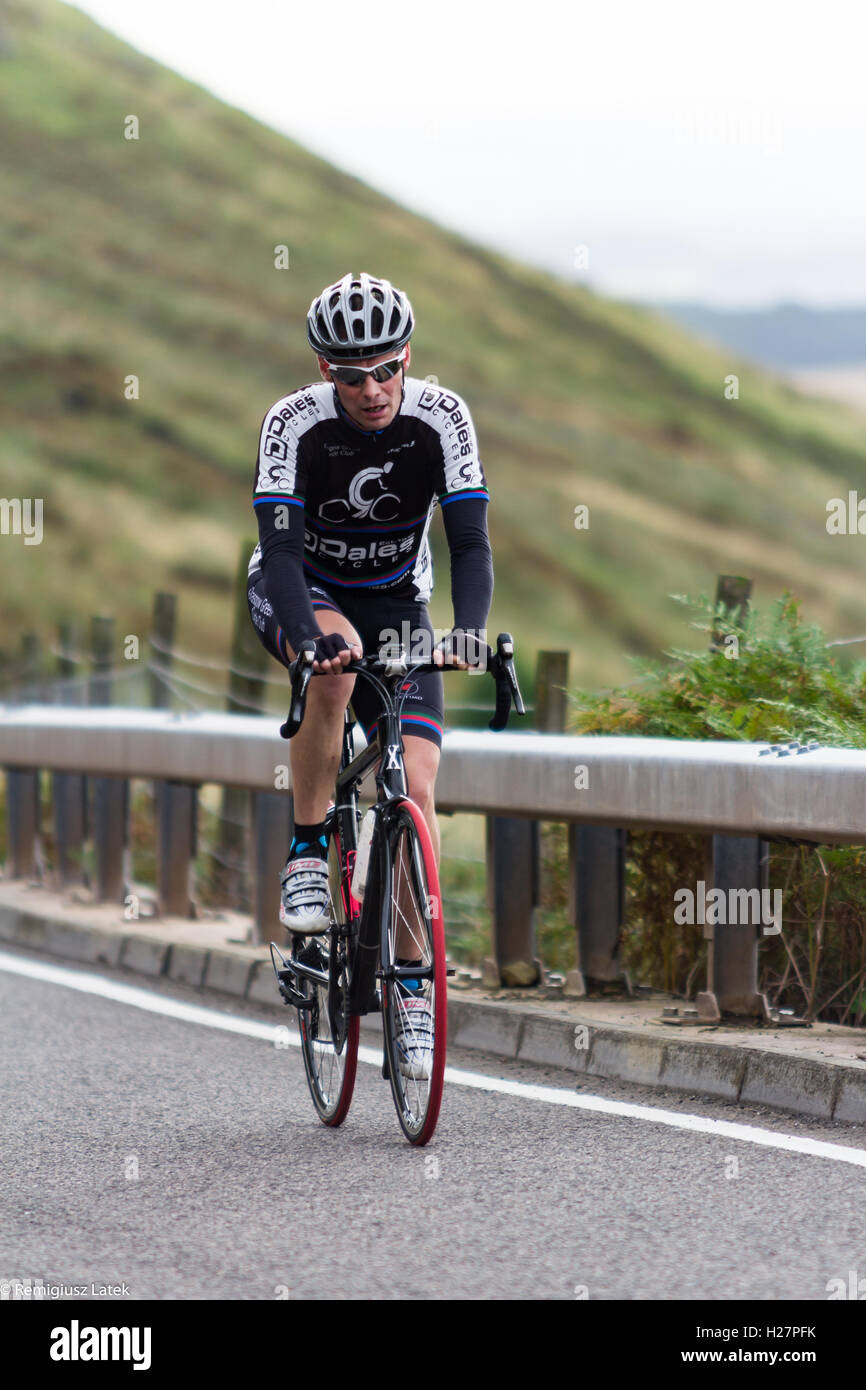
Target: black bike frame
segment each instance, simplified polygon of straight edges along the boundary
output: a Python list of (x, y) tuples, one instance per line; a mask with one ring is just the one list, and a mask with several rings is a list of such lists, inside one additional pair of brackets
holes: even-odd
[[(346, 709), (344, 720), (341, 768), (336, 781), (336, 805), (328, 810), (325, 822), (327, 833), (336, 825), (340, 843), (340, 887), (346, 919), (344, 932), (350, 957), (354, 957), (350, 998), (350, 1013), (365, 1014), (379, 1009), (376, 992), (377, 967), (384, 925), (380, 918), (378, 885), (389, 880), (390, 856), (381, 815), (377, 819), (371, 850), (371, 870), (376, 863), (376, 871), (367, 873), (373, 892), (365, 894), (361, 914), (352, 914), (350, 887), (357, 841), (358, 794), (361, 782), (372, 766), (380, 764), (376, 777), (378, 796), (376, 806), (384, 808), (408, 794), (403, 755), (403, 743), (396, 709), (386, 707), (378, 717), (376, 737), (355, 756), (352, 734), (356, 722)], [(336, 976), (340, 968), (339, 953), (331, 951), (328, 974), (292, 958), (292, 973), (326, 986), (332, 973)], [(390, 692), (373, 677), (390, 703)], [(416, 977), (422, 972), (409, 969), (402, 973)]]
[[(344, 728), (344, 765), (337, 778), (337, 812), (342, 812), (340, 829), (343, 852), (341, 856), (350, 874), (357, 845), (357, 819), (358, 791), (362, 780), (371, 767), (378, 765), (376, 776), (377, 798), (374, 808), (376, 812), (366, 890), (351, 952), (354, 958), (348, 1007), (352, 1014), (365, 1014), (380, 1008), (376, 993), (377, 967), (389, 975), (398, 971), (392, 962), (382, 959), (382, 948), (387, 938), (386, 916), (388, 906), (380, 887), (390, 881), (390, 848), (386, 831), (389, 806), (408, 795), (399, 718), (390, 694), (377, 678), (372, 677), (385, 697), (385, 706), (377, 719), (376, 734), (370, 744), (354, 757), (351, 734), (353, 724), (347, 710)], [(344, 840), (344, 826), (351, 832)]]
[[(454, 667), (435, 668), (423, 663), (417, 666), (386, 665), (383, 677), (369, 670), (357, 668), (357, 673), (377, 687), (382, 706), (373, 741), (355, 757), (352, 733), (355, 723), (347, 708), (344, 719), (341, 766), (336, 783), (336, 805), (327, 812), (325, 823), (328, 834), (336, 827), (340, 842), (340, 886), (347, 923), (335, 931), (346, 938), (345, 949), (352, 964), (349, 1006), (350, 1014), (365, 1014), (380, 1008), (376, 993), (377, 970), (383, 980), (432, 976), (432, 968), (399, 967), (387, 957), (390, 900), (381, 888), (390, 883), (393, 866), (390, 830), (393, 805), (408, 796), (400, 721), (402, 702), (384, 681), (404, 680), (420, 669), (458, 669)], [(358, 794), (362, 779), (376, 763), (377, 795), (368, 884), (360, 913), (353, 912), (350, 888), (357, 848)], [(501, 634), (497, 640), (497, 689), (496, 712), (490, 728), (504, 728), (513, 699), (519, 714), (525, 713), (512, 664), (513, 644), (509, 634)], [(277, 972), (281, 982), (290, 973), (328, 986), (329, 1014), (342, 968), (342, 952), (331, 950), (328, 975), (292, 957), (290, 970)], [(290, 738), (303, 717), (303, 697), (297, 714), (293, 695), (292, 712), (280, 733)], [(416, 863), (411, 867), (419, 890), (427, 886), (422, 866)], [(337, 1020), (331, 1018), (332, 1036), (336, 1036)], [(303, 691), (313, 672), (308, 666)], [(297, 1007), (306, 1006), (292, 998)]]

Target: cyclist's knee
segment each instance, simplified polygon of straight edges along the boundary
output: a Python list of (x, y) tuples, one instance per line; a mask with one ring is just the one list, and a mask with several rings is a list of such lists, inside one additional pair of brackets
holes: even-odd
[(356, 677), (349, 675), (323, 675), (315, 675), (308, 688), (308, 709), (311, 703), (323, 716), (336, 718), (342, 715), (351, 697)]
[(439, 748), (432, 741), (418, 737), (409, 737), (404, 739), (406, 772), (410, 797), (423, 809), (434, 806), (435, 784), (440, 758)]

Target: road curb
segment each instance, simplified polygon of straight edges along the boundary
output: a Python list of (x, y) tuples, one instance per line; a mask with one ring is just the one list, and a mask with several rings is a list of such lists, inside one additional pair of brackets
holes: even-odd
[[(819, 1119), (866, 1124), (866, 1065), (805, 1057), (722, 1041), (649, 1034), (641, 1027), (594, 1022), (591, 1000), (564, 1018), (556, 1002), (466, 999), (453, 988), (449, 994), (449, 1042), (464, 1049), (483, 1051), (499, 1057), (565, 1070), (586, 1079), (597, 1077), (775, 1109)], [(37, 953), (48, 953), (82, 964), (99, 964), (154, 979), (163, 977), (195, 987), (204, 994), (241, 998), (283, 1015), (285, 1007), (278, 996), (267, 949), (243, 945), (174, 943), (166, 938), (166, 923), (159, 923), (159, 935), (141, 930), (109, 929), (0, 903), (0, 941)], [(377, 1016), (363, 1020), (365, 1034), (373, 1035), (380, 1027)]]

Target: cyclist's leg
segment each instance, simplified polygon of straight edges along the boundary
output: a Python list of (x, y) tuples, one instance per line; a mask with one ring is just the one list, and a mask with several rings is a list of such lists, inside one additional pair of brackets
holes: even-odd
[(441, 756), (439, 745), (429, 737), (409, 734), (405, 725), (401, 725), (404, 743), (404, 759), (410, 796), (421, 810), (429, 829), (437, 864), (440, 856), (440, 844), (439, 829), (435, 811), (435, 783)]
[[(309, 684), (304, 722), (290, 744), (295, 820), (303, 824), (316, 824), (323, 820), (331, 797), (340, 756), (344, 710), (351, 697), (355, 679), (350, 676), (316, 676)], [(287, 667), (295, 655), (278, 623), (265, 593), (261, 571), (256, 569), (248, 577), (248, 601), (251, 617), (260, 640), (273, 657)], [(360, 642), (356, 629), (326, 590), (310, 585), (310, 595), (316, 620), (324, 632), (341, 632), (352, 642)]]
[[(438, 864), (439, 834), (434, 802), (435, 781), (439, 766), (444, 720), (443, 678), (438, 671), (414, 675), (404, 687), (401, 726), (409, 795), (419, 806), (426, 819)], [(410, 635), (409, 659), (414, 649), (420, 659), (432, 650), (433, 630), (426, 605), (418, 601), (378, 594), (365, 596), (364, 609), (353, 595), (347, 605), (367, 651), (377, 650), (388, 632), (406, 633)], [(353, 709), (368, 741), (373, 737), (379, 709), (378, 698), (371, 687), (361, 683), (353, 697)], [(427, 634), (428, 642), (421, 639), (422, 632)]]
[[(341, 753), (344, 714), (355, 684), (355, 676), (319, 675), (309, 683), (304, 722), (290, 744), (295, 820), (304, 824), (318, 823), (323, 820), (332, 796)], [(362, 645), (356, 629), (335, 605), (322, 603), (317, 593), (313, 591), (313, 612), (324, 633), (338, 632), (345, 636), (349, 643)]]

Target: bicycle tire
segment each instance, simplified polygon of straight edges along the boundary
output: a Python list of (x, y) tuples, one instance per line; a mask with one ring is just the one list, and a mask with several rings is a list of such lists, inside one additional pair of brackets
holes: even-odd
[[(379, 881), (381, 922), (382, 1002), (384, 1041), (392, 1094), (403, 1133), (412, 1145), (424, 1146), (436, 1129), (442, 1100), (447, 1042), (447, 1012), (445, 944), (438, 871), (428, 828), (419, 807), (406, 797), (389, 810), (387, 825), (386, 881)], [(421, 971), (430, 971), (420, 990), (410, 993), (388, 973), (397, 961), (399, 945), (405, 959), (407, 934), (412, 943), (412, 959), (421, 958)], [(419, 998), (426, 1004), (432, 1037), (427, 1038), (428, 1017), (422, 1014), (421, 1024), (416, 1027)]]
[[(304, 946), (297, 945), (298, 955), (329, 974), (328, 986), (300, 977), (298, 986), (307, 999), (313, 1000), (312, 1008), (298, 1010), (302, 1057), (311, 1097), (321, 1121), (329, 1127), (338, 1127), (344, 1120), (350, 1107), (356, 1076), (360, 1019), (348, 1013), (350, 966), (350, 942), (344, 930), (349, 918), (348, 871), (342, 854), (338, 830), (332, 828), (328, 836), (331, 930), (325, 935), (304, 939)], [(328, 1005), (330, 990), (337, 990), (337, 1027), (332, 1029)]]

